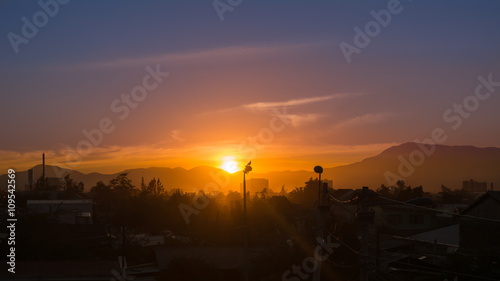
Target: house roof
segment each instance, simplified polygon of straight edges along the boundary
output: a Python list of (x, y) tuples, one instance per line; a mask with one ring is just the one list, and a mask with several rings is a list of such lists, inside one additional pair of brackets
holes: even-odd
[[(432, 230), (416, 234), (412, 236), (415, 240), (427, 242), (432, 243), (437, 242), (435, 243), (451, 246), (457, 246), (458, 248), (459, 242), (459, 224), (454, 224), (456, 225), (452, 225)], [(407, 239), (411, 239), (411, 237), (406, 237)]]
[(333, 191), (333, 196), (337, 198), (337, 199), (341, 201), (345, 201), (350, 200), (353, 196), (356, 190), (350, 189), (338, 189)]
[(500, 202), (500, 191), (488, 191), (487, 194), (488, 194), (493, 197), (493, 198), (499, 202)]
[(433, 200), (431, 198), (423, 197), (418, 197), (406, 201), (406, 203), (407, 203), (419, 206), (432, 205), (434, 204)]
[(490, 197), (496, 201), (500, 204), (500, 191), (488, 191), (482, 195), (475, 201), (462, 211), (461, 214), (466, 214), (475, 207), (482, 202), (487, 198)]
[(416, 205), (414, 206), (399, 204), (391, 202), (386, 202), (388, 203), (379, 203), (373, 206), (376, 208), (377, 207), (383, 210), (394, 210), (408, 213), (408, 212), (412, 213), (416, 213), (420, 214), (425, 213), (435, 214), (436, 213), (432, 210), (420, 208)]

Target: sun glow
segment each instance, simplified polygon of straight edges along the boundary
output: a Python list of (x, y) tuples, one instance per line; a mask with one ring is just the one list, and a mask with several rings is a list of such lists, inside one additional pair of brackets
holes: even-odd
[(219, 167), (229, 173), (233, 173), (238, 171), (241, 170), (238, 166), (238, 162), (237, 162), (234, 160), (235, 158), (231, 156), (227, 156), (222, 158), (222, 165)]

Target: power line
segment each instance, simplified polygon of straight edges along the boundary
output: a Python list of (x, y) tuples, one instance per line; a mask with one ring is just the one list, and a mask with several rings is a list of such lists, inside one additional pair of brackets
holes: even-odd
[(355, 199), (358, 199), (358, 194), (356, 193), (355, 192), (350, 200), (342, 201), (334, 197), (332, 194), (328, 193), (331, 199), (336, 202), (340, 204), (348, 204), (353, 202), (357, 200)]
[[(500, 281), (500, 279), (496, 279), (488, 277), (479, 276), (466, 273), (442, 269), (437, 269), (424, 266), (395, 261), (393, 259), (385, 258), (377, 256), (369, 255), (369, 254), (365, 256), (376, 259), (390, 261), (394, 263), (422, 269), (431, 270), (427, 272), (421, 270), (417, 272), (424, 273), (446, 273), (458, 275), (467, 277), (471, 277), (480, 279), (485, 280)], [(351, 251), (355, 254), (360, 255), (360, 253), (352, 248), (338, 237), (329, 231), (327, 229), (326, 232)], [(395, 202), (399, 203), (403, 203), (405, 205), (409, 205), (413, 207), (421, 207), (407, 203), (398, 201), (382, 197), (384, 199)], [(423, 208), (437, 212), (443, 212), (441, 211), (429, 208), (423, 207)], [(477, 217), (462, 215), (463, 216), (471, 217), (475, 219), (483, 219)], [(496, 221), (492, 220), (495, 222), (500, 222), (500, 221)], [(383, 219), (387, 219), (384, 216)], [(489, 219), (485, 219), (489, 221)], [(338, 200), (341, 202), (343, 201)]]
[[(377, 256), (373, 256), (365, 253), (364, 256), (381, 260), (392, 261), (392, 263), (405, 265), (410, 267), (423, 269), (428, 270), (427, 272), (420, 270), (415, 270), (419, 273), (435, 274), (438, 273), (445, 273), (486, 280), (500, 281), (500, 279), (497, 279), (460, 272), (442, 269), (438, 269), (419, 265), (411, 264), (395, 261), (390, 259), (384, 258)], [(384, 197), (373, 192), (369, 195), (374, 195), (374, 196), (383, 200), (403, 205), (409, 206), (416, 209), (417, 208), (433, 212), (452, 215), (453, 216), (457, 216), (465, 218), (478, 220), (496, 223), (500, 223), (500, 220), (496, 220), (468, 215), (444, 211), (412, 204), (391, 199)], [(350, 200), (343, 201), (336, 198), (331, 194), (329, 193), (330, 198), (337, 203), (344, 209), (342, 205), (352, 203), (358, 199), (359, 199), (360, 194), (354, 193)], [(330, 231), (326, 230), (327, 233), (331, 235), (339, 242), (351, 251), (357, 255), (361, 255), (360, 253), (352, 248), (332, 233)], [(382, 216), (385, 220), (387, 219)]]
[(334, 206), (338, 206), (342, 209), (343, 209), (349, 213), (353, 215), (356, 215), (357, 212), (348, 208), (343, 205), (345, 204), (339, 204)]
[(472, 219), (480, 220), (497, 223), (500, 223), (500, 220), (497, 220), (480, 217), (468, 215), (466, 215), (458, 213), (454, 213), (435, 209), (416, 205), (405, 202), (395, 200), (380, 196), (381, 195), (376, 195), (377, 197), (381, 199), (399, 204), (408, 206), (425, 210), (439, 213), (448, 214), (453, 216), (457, 216)]
[(329, 231), (328, 230), (324, 230), (329, 234), (336, 240), (346, 247), (351, 251), (354, 253), (359, 255), (359, 252), (355, 250), (347, 244), (340, 239), (340, 237), (338, 237)]
[[(495, 279), (493, 278), (476, 275), (460, 272), (442, 269), (438, 269), (424, 266), (420, 265), (404, 263), (405, 262), (399, 262), (392, 259), (388, 258), (379, 257), (371, 255), (367, 255), (367, 257), (383, 260), (389, 261), (396, 264), (399, 264), (411, 267), (416, 267), (418, 268), (430, 270), (431, 271), (426, 272), (424, 271), (420, 271), (420, 273), (439, 273), (439, 272), (452, 274), (470, 277), (481, 279), (485, 280), (500, 281), (500, 279)], [(340, 240), (338, 241), (342, 243)], [(351, 249), (353, 248), (348, 247)]]
[[(398, 264), (404, 265), (412, 267), (416, 267), (424, 269), (431, 270), (431, 272), (425, 272), (421, 271), (421, 273), (434, 273), (439, 272), (453, 274), (470, 277), (481, 279), (485, 280), (500, 281), (500, 279), (495, 279), (493, 278), (476, 275), (460, 272), (442, 269), (438, 269), (419, 265), (414, 264), (410, 264), (402, 262), (399, 262), (392, 259), (388, 258), (379, 257), (371, 255), (367, 255), (367, 258), (368, 257), (376, 259), (389, 261), (393, 263)], [(355, 253), (359, 254), (360, 253), (354, 250), (329, 232), (327, 233), (330, 233), (337, 240), (343, 244)]]
[[(408, 206), (438, 213), (446, 214), (454, 216), (457, 216), (465, 218), (480, 220), (490, 222), (496, 223), (500, 223), (500, 220), (491, 219), (480, 217), (462, 214), (458, 213), (454, 213), (446, 211), (420, 206), (388, 198), (381, 196), (374, 192), (372, 193), (378, 198), (395, 203)], [(340, 204), (349, 204), (355, 202), (358, 198), (359, 200), (359, 195), (355, 193), (351, 199), (343, 201), (336, 198), (332, 195), (329, 193), (331, 199), (336, 202)]]
[[(476, 275), (474, 275), (466, 273), (453, 271), (442, 269), (437, 269), (419, 265), (413, 264), (406, 264), (408, 263), (394, 261), (394, 263), (401, 264), (412, 267), (416, 267), (424, 269), (431, 270), (431, 272), (421, 272), (424, 273), (434, 273), (439, 272), (453, 274), (458, 275), (475, 278), (479, 279), (496, 281), (500, 281), (500, 279), (495, 279), (493, 278)], [(370, 256), (373, 258), (378, 258), (376, 257)], [(381, 258), (379, 259), (383, 259), (385, 258)]]

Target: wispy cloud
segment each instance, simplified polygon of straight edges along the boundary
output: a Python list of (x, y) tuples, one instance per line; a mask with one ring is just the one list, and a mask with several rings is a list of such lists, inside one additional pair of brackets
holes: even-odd
[[(225, 113), (232, 112), (238, 110), (244, 109), (252, 111), (264, 111), (275, 108), (287, 107), (291, 107), (303, 105), (335, 99), (365, 95), (362, 93), (337, 93), (335, 94), (321, 96), (311, 97), (281, 101), (265, 102), (259, 102), (240, 105), (233, 107), (220, 109), (213, 111), (208, 111), (200, 113), (202, 115), (213, 114), (214, 112), (221, 113)], [(310, 119), (314, 117), (321, 117), (318, 115), (309, 114), (301, 116)]]
[(299, 99), (294, 99), (285, 101), (273, 102), (260, 102), (249, 104), (243, 105), (242, 107), (247, 109), (254, 110), (266, 110), (270, 108), (296, 106), (325, 101), (333, 99), (342, 98), (346, 97), (351, 96), (351, 94), (345, 93), (340, 93), (336, 94), (328, 95), (325, 96), (311, 97)]
[(217, 61), (228, 59), (238, 59), (253, 58), (257, 56), (261, 56), (281, 54), (288, 52), (292, 52), (310, 47), (316, 46), (319, 44), (292, 44), (290, 45), (258, 46), (244, 46), (224, 47), (205, 50), (159, 54), (151, 56), (146, 56), (131, 58), (126, 58), (111, 60), (88, 62), (67, 66), (62, 66), (58, 68), (81, 69), (110, 68), (114, 68), (136, 66), (142, 66), (154, 63), (166, 63), (171, 64), (188, 63), (197, 62), (195, 63)]
[(181, 137), (181, 131), (176, 129), (177, 130), (172, 130), (170, 134), (171, 138), (177, 141), (181, 142), (185, 141), (185, 139)]
[(394, 114), (390, 113), (375, 113), (373, 114), (368, 114), (357, 116), (348, 120), (341, 122), (336, 125), (336, 127), (350, 127), (359, 126), (367, 124), (373, 124), (380, 123), (386, 120)]
[(316, 121), (320, 118), (324, 116), (320, 114), (305, 114), (301, 115), (295, 114), (288, 114), (284, 117), (288, 119), (293, 127), (298, 127), (303, 125), (307, 123), (311, 123)]

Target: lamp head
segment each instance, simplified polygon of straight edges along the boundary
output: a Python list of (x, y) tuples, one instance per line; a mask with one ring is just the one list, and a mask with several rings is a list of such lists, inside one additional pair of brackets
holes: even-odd
[(320, 166), (315, 166), (314, 168), (314, 172), (317, 173), (323, 173), (323, 168)]

